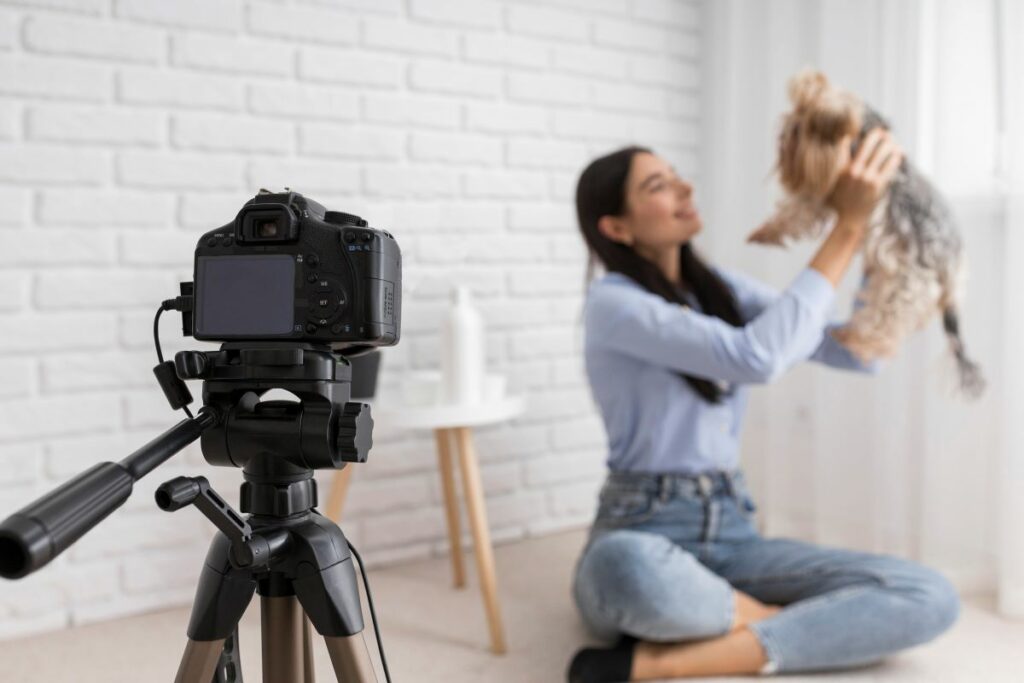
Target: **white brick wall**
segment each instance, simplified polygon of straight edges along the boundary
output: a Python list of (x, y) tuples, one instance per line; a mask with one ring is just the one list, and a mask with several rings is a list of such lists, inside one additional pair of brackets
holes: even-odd
[[(458, 281), (473, 288), (488, 323), (489, 359), (494, 369), (508, 374), (513, 391), (530, 391), (529, 409), (522, 419), (476, 432), (491, 525), (498, 542), (587, 525), (603, 470), (604, 434), (585, 387), (578, 326), (585, 260), (571, 205), (576, 178), (586, 160), (627, 142), (652, 145), (690, 177), (697, 172), (700, 9), (698, 0), (11, 0), (0, 0), (0, 454), (0, 517), (97, 461), (119, 459), (176, 420), (152, 379), (151, 319), (156, 305), (189, 276), (195, 236), (227, 222), (258, 188), (291, 186), (332, 208), (357, 213), (397, 235), (405, 255), (404, 331), (400, 346), (385, 352), (381, 396), (394, 395), (404, 370), (437, 367), (438, 319), (449, 287)], [(234, 500), (240, 473), (207, 466), (194, 446), (139, 483), (131, 501), (45, 570), (19, 583), (0, 583), (0, 639), (188, 601), (212, 527), (193, 510), (166, 516), (151, 504), (154, 486), (181, 473), (203, 473)], [(446, 552), (447, 543), (432, 435), (378, 430), (370, 462), (355, 473), (343, 528), (371, 562), (379, 564)], [(166, 351), (189, 348), (171, 314), (161, 328)], [(324, 495), (330, 474), (319, 473)]]

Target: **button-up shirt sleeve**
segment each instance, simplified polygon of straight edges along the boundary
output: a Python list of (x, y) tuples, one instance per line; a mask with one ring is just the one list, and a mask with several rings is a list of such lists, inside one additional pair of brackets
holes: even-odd
[(834, 289), (827, 279), (815, 270), (808, 268), (801, 272), (787, 289), (766, 305), (742, 327), (734, 327), (722, 320), (667, 301), (647, 291), (624, 276), (603, 280), (590, 289), (586, 309), (586, 343), (661, 365), (687, 374), (712, 380), (745, 383), (767, 383), (796, 363), (809, 357), (820, 344), (827, 314), (834, 298)]
[[(725, 280), (734, 293), (744, 320), (752, 320), (779, 297), (778, 291), (758, 280), (742, 273), (724, 269), (716, 269), (717, 273)], [(809, 359), (819, 362), (834, 368), (871, 373), (878, 372), (879, 361), (862, 362), (847, 349), (835, 340), (831, 333), (842, 325), (838, 323), (833, 323), (825, 326), (819, 343)], [(854, 311), (861, 306), (860, 302), (854, 304)]]

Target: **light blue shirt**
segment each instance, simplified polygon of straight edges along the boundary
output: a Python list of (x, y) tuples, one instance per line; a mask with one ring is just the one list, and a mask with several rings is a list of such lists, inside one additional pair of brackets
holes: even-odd
[[(693, 474), (719, 469), (732, 469), (738, 466), (740, 430), (751, 384), (767, 383), (800, 361), (813, 359), (837, 368), (871, 371), (831, 337), (827, 317), (836, 293), (830, 282), (816, 270), (807, 268), (781, 293), (752, 278), (724, 270), (716, 270), (733, 291), (745, 325), (737, 328), (718, 318), (701, 313), (694, 299), (689, 307), (668, 302), (621, 273), (609, 273), (592, 282), (587, 294), (584, 313), (586, 370), (592, 395), (603, 417), (609, 444), (608, 466), (612, 471), (675, 472)], [(718, 405), (703, 400), (678, 373), (730, 384), (731, 390)]]

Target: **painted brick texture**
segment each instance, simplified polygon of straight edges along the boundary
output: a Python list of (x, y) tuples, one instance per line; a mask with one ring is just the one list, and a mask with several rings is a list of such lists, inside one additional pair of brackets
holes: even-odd
[[(492, 531), (498, 542), (587, 525), (603, 471), (605, 439), (582, 373), (580, 322), (585, 259), (572, 204), (576, 178), (587, 160), (628, 142), (652, 145), (686, 176), (698, 174), (700, 6), (696, 0), (295, 0), (288, 2), (225, 0), (14, 0), (0, 3), (0, 512), (4, 516), (97, 461), (117, 460), (176, 421), (152, 378), (151, 315), (191, 272), (191, 251), (198, 234), (227, 222), (259, 188), (292, 187), (331, 208), (361, 215), (396, 235), (405, 254), (403, 342), (384, 353), (380, 400), (396, 396), (404, 372), (438, 364), (438, 317), (453, 283), (469, 285), (487, 321), (491, 370), (507, 374), (512, 392), (528, 392), (529, 409), (522, 419), (476, 431)], [(0, 639), (187, 602), (213, 528), (193, 510), (166, 516), (151, 503), (154, 486), (181, 473), (204, 474), (233, 502), (241, 479), (237, 471), (208, 467), (195, 445), (138, 484), (131, 501), (36, 577), (0, 585)], [(342, 527), (372, 565), (445, 552), (447, 541), (432, 434), (379, 430), (369, 462), (356, 471)], [(189, 347), (172, 313), (161, 326), (165, 353)], [(331, 473), (318, 473), (325, 499)]]

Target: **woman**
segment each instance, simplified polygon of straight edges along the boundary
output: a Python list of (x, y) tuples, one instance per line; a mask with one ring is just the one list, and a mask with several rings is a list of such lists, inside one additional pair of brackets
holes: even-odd
[(601, 492), (597, 516), (574, 576), (573, 595), (585, 624), (599, 638), (620, 641), (613, 648), (580, 650), (569, 667), (571, 683), (831, 669), (873, 662), (892, 652), (933, 639), (955, 621), (959, 606), (955, 589), (938, 573), (903, 559), (760, 537), (752, 523), (753, 505), (737, 467), (740, 430), (749, 384), (767, 383), (797, 362), (811, 358), (839, 368), (869, 371), (832, 339), (825, 319), (837, 287), (861, 244), (870, 215), (903, 156), (888, 134), (876, 129), (866, 137), (829, 199), (838, 216), (834, 227), (809, 264), (780, 295), (750, 278), (706, 266), (689, 245), (703, 225), (692, 200), (692, 187), (650, 150), (629, 147), (596, 160), (582, 173), (577, 190), (578, 219), (591, 254), (608, 272), (590, 285), (585, 310), (585, 355), (588, 379), (608, 432), (610, 472)]

